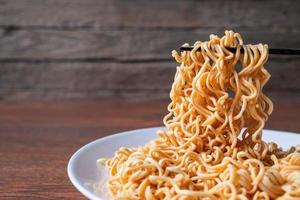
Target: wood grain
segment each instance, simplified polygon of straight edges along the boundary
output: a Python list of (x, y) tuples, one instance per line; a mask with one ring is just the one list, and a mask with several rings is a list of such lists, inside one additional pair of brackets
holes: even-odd
[[(196, 41), (201, 40), (207, 40), (211, 33), (219, 34), (220, 36), (224, 34), (224, 30), (218, 31), (211, 29), (203, 29), (195, 31), (185, 30), (176, 30), (172, 31), (166, 30), (155, 30), (151, 31), (147, 30), (78, 30), (16, 30), (6, 33), (4, 29), (0, 32), (0, 60), (7, 59), (13, 60), (24, 59), (36, 60), (63, 59), (107, 59), (130, 60), (162, 60), (171, 59), (171, 50), (178, 49), (183, 44), (187, 42), (192, 44)], [(300, 31), (290, 32), (288, 40), (285, 33), (280, 34), (280, 32), (267, 30), (245, 31), (236, 29), (243, 35), (244, 43), (265, 43), (272, 47), (278, 47), (282, 48), (287, 47), (292, 48), (296, 48), (300, 46), (300, 40), (299, 35)]]
[(75, 150), (81, 146), (95, 139), (115, 132), (134, 128), (160, 125), (162, 116), (165, 111), (162, 107), (165, 107), (164, 103), (154, 102), (148, 102), (147, 104), (125, 103), (113, 101), (108, 102), (95, 102), (39, 103), (41, 102), (26, 103), (0, 102), (0, 109), (1, 115), (0, 120), (0, 199), (84, 199), (72, 186), (67, 177), (67, 173), (66, 169), (68, 160)]
[[(159, 62), (112, 62), (107, 62), (45, 62), (28, 62), (24, 63), (20, 62), (6, 63), (2, 63), (0, 69), (0, 95), (5, 99), (27, 99), (31, 98), (38, 99), (61, 99), (66, 98), (73, 99), (96, 98), (115, 96), (125, 99), (158, 99), (167, 98), (173, 82), (177, 64), (173, 61)], [(300, 58), (295, 58), (272, 56), (266, 66), (272, 76), (265, 88), (265, 91), (274, 98), (293, 98), (299, 100), (300, 96), (300, 80), (298, 77), (300, 73)]]
[(101, 62), (99, 63), (9, 63), (2, 64), (0, 68), (0, 96), (13, 99), (26, 99), (27, 96), (40, 99), (44, 98), (48, 99), (71, 98), (93, 98), (114, 96), (118, 96), (122, 98), (141, 99), (144, 95), (144, 98), (158, 99), (163, 97), (167, 97), (176, 70), (175, 63), (165, 62), (155, 63), (121, 63)]
[[(192, 43), (197, 40), (207, 40), (210, 33), (222, 35), (224, 30), (229, 29), (239, 32), (243, 35), (245, 43), (266, 43), (275, 48), (300, 48), (300, 20), (298, 20), (300, 11), (300, 1), (289, 0), (233, 1), (225, 1), (166, 0), (162, 1), (134, 0), (123, 1), (119, 0), (43, 0), (0, 0), (0, 99), (80, 99), (114, 97), (139, 100), (144, 99), (162, 99), (167, 97), (174, 73), (171, 51), (186, 42)], [(267, 87), (268, 94), (276, 98), (283, 98), (300, 99), (299, 67), (299, 57), (278, 57), (270, 59), (272, 78)]]
[[(4, 101), (0, 101), (0, 199), (10, 200), (15, 199), (35, 200), (36, 199), (85, 199), (75, 189), (68, 180), (66, 168), (68, 160), (73, 153), (83, 145), (100, 137), (121, 131), (145, 127), (158, 126), (162, 126), (162, 118), (166, 113), (166, 107), (168, 102), (164, 101), (130, 102), (112, 100), (106, 101), (38, 102), (26, 102)], [(274, 129), (300, 132), (299, 116), (300, 108), (300, 103), (283, 102), (277, 101), (275, 104), (275, 110), (267, 124), (267, 128)]]
[(299, 30), (300, 23), (298, 19), (298, 14), (300, 11), (300, 1), (288, 0), (283, 1), (279, 0), (243, 1), (227, 1), (225, 2), (221, 0), (211, 1), (206, 0), (202, 1), (196, 1), (166, 0), (162, 1), (134, 0), (125, 1), (119, 0), (84, 0), (46, 0), (42, 1), (36, 0), (1, 0), (0, 13), (0, 25), (8, 26), (53, 27), (116, 27), (177, 28), (189, 28), (226, 27), (230, 26), (231, 28), (240, 27), (245, 27), (257, 29), (262, 27), (267, 28), (290, 31), (295, 29)]

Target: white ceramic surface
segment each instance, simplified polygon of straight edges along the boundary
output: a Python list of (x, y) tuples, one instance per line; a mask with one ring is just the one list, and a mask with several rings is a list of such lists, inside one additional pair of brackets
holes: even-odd
[[(92, 200), (106, 200), (111, 198), (108, 195), (106, 185), (105, 183), (109, 175), (107, 170), (103, 167), (99, 167), (96, 160), (100, 158), (105, 158), (112, 157), (115, 151), (121, 147), (136, 147), (144, 144), (156, 137), (156, 131), (159, 129), (163, 129), (163, 127), (154, 127), (123, 132), (96, 140), (84, 146), (74, 153), (74, 154), (69, 161), (68, 166), (68, 176), (73, 184), (83, 195)], [(291, 146), (300, 144), (300, 134), (297, 134), (288, 132), (269, 130), (264, 130), (264, 134), (263, 139), (268, 142), (275, 142), (284, 149), (287, 149)]]

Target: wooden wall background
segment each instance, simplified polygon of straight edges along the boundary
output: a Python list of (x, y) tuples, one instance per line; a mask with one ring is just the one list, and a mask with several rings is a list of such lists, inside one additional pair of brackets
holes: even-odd
[[(210, 33), (222, 34), (224, 30), (229, 29), (242, 33), (246, 43), (267, 43), (272, 47), (286, 47), (295, 48), (300, 47), (300, 0), (257, 0), (237, 1), (217, 0), (211, 1), (179, 0), (70, 0), (0, 0), (0, 99), (78, 99), (112, 97), (117, 97), (133, 99), (143, 99), (166, 98), (168, 94), (175, 71), (176, 65), (171, 56), (171, 50), (178, 48), (182, 43), (198, 40), (206, 40)], [(295, 99), (300, 99), (300, 57), (282, 56), (271, 57), (267, 67), (272, 74), (272, 78), (266, 89), (268, 94), (276, 98)]]

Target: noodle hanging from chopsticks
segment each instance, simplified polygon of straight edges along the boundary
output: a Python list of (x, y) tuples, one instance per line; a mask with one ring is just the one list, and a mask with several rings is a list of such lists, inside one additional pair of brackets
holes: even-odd
[[(122, 148), (116, 151), (114, 157), (106, 161), (111, 177), (108, 183), (109, 188), (115, 199), (144, 199), (148, 200), (161, 199), (183, 200), (212, 199), (253, 199), (257, 200), (278, 199), (300, 199), (300, 151), (293, 147), (288, 151), (283, 151), (273, 143), (265, 143), (262, 139), (262, 131), (267, 120), (273, 109), (273, 105), (270, 99), (264, 95), (262, 89), (269, 79), (270, 75), (264, 66), (268, 59), (268, 46), (263, 44), (251, 45), (244, 45), (240, 34), (225, 30), (225, 35), (221, 38), (212, 34), (209, 41), (203, 42), (195, 42), (193, 51), (179, 53), (173, 50), (172, 55), (180, 65), (177, 70), (170, 94), (171, 102), (168, 107), (169, 112), (163, 119), (167, 131), (158, 131), (158, 138), (144, 146), (136, 148)], [(226, 47), (237, 48), (235, 53), (228, 51)], [(242, 48), (244, 53), (240, 54)], [(241, 139), (237, 138), (241, 134)]]

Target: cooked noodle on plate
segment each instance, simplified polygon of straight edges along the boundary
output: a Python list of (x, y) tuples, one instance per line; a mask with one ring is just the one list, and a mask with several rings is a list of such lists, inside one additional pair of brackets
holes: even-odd
[[(144, 146), (136, 148), (122, 148), (116, 151), (114, 157), (105, 161), (105, 165), (109, 169), (111, 177), (108, 182), (109, 189), (115, 199), (154, 199), (190, 200), (229, 199), (283, 199), (300, 199), (300, 153), (296, 148), (292, 148), (288, 151), (283, 151), (274, 143), (267, 143), (262, 140), (263, 129), (267, 120), (273, 109), (272, 101), (263, 92), (263, 88), (271, 76), (264, 66), (268, 59), (268, 46), (263, 44), (244, 44), (240, 34), (225, 30), (225, 34), (222, 38), (211, 34), (209, 41), (203, 42), (199, 41), (195, 42), (193, 50), (180, 53), (173, 51), (172, 55), (179, 64), (170, 93), (171, 102), (168, 107), (169, 112), (163, 119), (167, 131), (158, 131), (158, 138)], [(234, 54), (226, 48), (237, 48)]]

